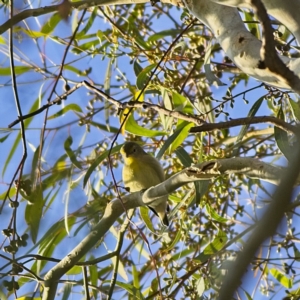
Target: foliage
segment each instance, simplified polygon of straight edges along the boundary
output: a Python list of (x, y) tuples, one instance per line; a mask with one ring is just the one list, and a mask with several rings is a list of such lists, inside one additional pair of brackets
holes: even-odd
[[(46, 273), (84, 238), (101, 218), (107, 203), (126, 193), (122, 186), (120, 171), (122, 166), (119, 150), (126, 139), (142, 142), (147, 152), (155, 153), (162, 163), (168, 177), (195, 163), (234, 156), (254, 157), (284, 166), (292, 151), (293, 136), (280, 129), (265, 124), (245, 125), (240, 129), (226, 128), (194, 134), (189, 133), (190, 128), (203, 122), (216, 123), (240, 117), (263, 115), (275, 116), (288, 122), (297, 122), (299, 118), (299, 103), (291, 93), (260, 84), (239, 71), (224, 54), (206, 26), (189, 16), (186, 10), (169, 5), (157, 3), (154, 7), (149, 4), (106, 6), (72, 11), (66, 21), (59, 12), (25, 20), (13, 28), (13, 50), (9, 48), (9, 31), (0, 38), (1, 56), (0, 72), (2, 89), (0, 130), (2, 176), (0, 188), (2, 230), (0, 275), (2, 290), (1, 300), (15, 295), (38, 300), (43, 291), (43, 279)], [(79, 264), (62, 277), (59, 286), (62, 299), (73, 298), (85, 292), (96, 299), (109, 295), (113, 298), (150, 299), (163, 295), (167, 299), (216, 299), (227, 270), (246, 241), (252, 226), (260, 218), (273, 191), (273, 187), (260, 181), (233, 174), (229, 177), (221, 176), (210, 182), (205, 181), (189, 184), (170, 195), (170, 228), (162, 228), (156, 217), (144, 209), (135, 211), (131, 222), (122, 232), (121, 227), (127, 220), (126, 213), (119, 217), (102, 240), (81, 259), (87, 265)], [(249, 268), (251, 282), (242, 282), (237, 296), (254, 300), (260, 293), (268, 297), (282, 295), (295, 299), (299, 296), (298, 282), (299, 254), (297, 222), (299, 210), (297, 203), (288, 212), (274, 236), (264, 242)], [(260, 28), (253, 15), (247, 10), (240, 10), (252, 33), (260, 35)], [(287, 43), (292, 38), (288, 31), (280, 25), (272, 25), (281, 32), (281, 44)], [(104, 96), (80, 83), (84, 81), (102, 91)], [(0, 11), (8, 20), (8, 8), (4, 2)], [(15, 65), (11, 75), (10, 60), (12, 53)], [(137, 102), (143, 103), (137, 108), (126, 105)], [(19, 101), (21, 110), (19, 114), (14, 105)], [(290, 47), (285, 55), (294, 55)], [(22, 116), (29, 115), (23, 122), (19, 122)], [(13, 75), (18, 83), (14, 88)]]

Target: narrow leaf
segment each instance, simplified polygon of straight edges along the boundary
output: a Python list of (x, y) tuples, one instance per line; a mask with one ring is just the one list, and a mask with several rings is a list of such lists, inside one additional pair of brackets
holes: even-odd
[[(240, 145), (244, 137), (247, 132), (250, 125), (250, 124), (246, 125), (243, 125), (237, 137), (237, 138), (233, 151), (233, 156), (237, 156), (239, 152)], [(249, 111), (248, 116), (249, 118), (255, 116), (262, 103), (265, 98), (265, 96), (262, 96), (255, 102)]]
[(41, 33), (49, 35), (55, 28), (61, 20), (59, 13), (54, 13), (46, 22), (43, 26), (41, 30)]
[(148, 79), (150, 75), (152, 70), (156, 67), (157, 64), (155, 63), (156, 64), (152, 64), (144, 68), (139, 74), (137, 78), (136, 84), (138, 88), (138, 89), (142, 90)]
[(51, 116), (48, 117), (48, 120), (54, 119), (61, 116), (65, 114), (69, 111), (83, 112), (82, 111), (82, 110), (80, 106), (76, 104), (69, 104), (62, 109)]
[(65, 140), (64, 144), (64, 148), (67, 154), (71, 161), (77, 168), (82, 169), (80, 162), (78, 162), (78, 161), (75, 154), (71, 148), (71, 146), (73, 142), (73, 140), (71, 136), (70, 136)]
[(286, 288), (291, 288), (293, 285), (293, 281), (291, 279), (287, 278), (285, 274), (284, 274), (278, 270), (274, 268), (270, 270), (270, 273), (278, 282), (282, 283), (280, 284)]
[(165, 132), (148, 129), (137, 124), (135, 120), (134, 119), (133, 114), (130, 114), (130, 115), (127, 119), (125, 127), (125, 130), (129, 132), (138, 136), (148, 137), (152, 137), (161, 136), (166, 134)]

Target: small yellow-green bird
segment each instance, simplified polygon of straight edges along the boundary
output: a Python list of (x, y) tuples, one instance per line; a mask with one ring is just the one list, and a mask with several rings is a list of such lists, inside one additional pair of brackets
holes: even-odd
[[(147, 189), (160, 183), (164, 181), (165, 177), (163, 169), (158, 160), (144, 151), (143, 148), (134, 142), (126, 142), (121, 149), (121, 153), (124, 159), (124, 163), (122, 175), (124, 184), (127, 189), (131, 192), (135, 192)], [(169, 226), (169, 222), (166, 213), (168, 206), (167, 201), (169, 196), (165, 196), (165, 201), (160, 202), (157, 206), (148, 206), (160, 219), (164, 225)]]

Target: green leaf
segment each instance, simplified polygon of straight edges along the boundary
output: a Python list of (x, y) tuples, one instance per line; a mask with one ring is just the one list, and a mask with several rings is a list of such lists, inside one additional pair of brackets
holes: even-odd
[(135, 288), (140, 289), (141, 286), (140, 285), (139, 273), (136, 268), (135, 264), (132, 264), (132, 269), (133, 283)]
[(176, 237), (175, 235), (175, 237), (170, 245), (168, 245), (168, 246), (165, 250), (165, 251), (169, 251), (174, 250), (174, 248), (177, 244), (181, 238), (182, 234), (182, 226), (181, 224), (179, 229), (177, 229)]
[(76, 104), (69, 104), (62, 109), (51, 116), (48, 117), (48, 120), (54, 119), (61, 116), (65, 114), (69, 111), (83, 112), (82, 111), (82, 110), (80, 106)]
[(133, 65), (134, 71), (136, 76), (138, 77), (138, 76), (141, 72), (143, 69), (137, 61), (138, 60), (135, 60)]
[(99, 40), (97, 39), (90, 41), (86, 43), (80, 44), (82, 45), (77, 45), (76, 48), (72, 48), (71, 52), (75, 54), (79, 54), (86, 51), (89, 52), (90, 52), (94, 49), (99, 45)]
[(293, 286), (293, 282), (292, 279), (287, 278), (285, 274), (274, 268), (270, 270), (270, 274), (279, 282), (282, 283), (280, 284), (286, 288), (291, 288)]
[(219, 229), (218, 233), (212, 242), (207, 246), (206, 247), (203, 252), (205, 254), (214, 254), (221, 250), (226, 244), (228, 240), (226, 233), (220, 230)]
[[(112, 73), (112, 67), (113, 59), (110, 59), (108, 63), (105, 75), (104, 88), (104, 92), (108, 95), (110, 95), (110, 89)], [(110, 109), (110, 103), (107, 101), (104, 102), (105, 117), (105, 121), (107, 128), (108, 131), (109, 129)]]
[(80, 266), (74, 266), (65, 274), (68, 275), (77, 275), (82, 273), (82, 267)]
[[(292, 147), (289, 145), (289, 141), (287, 132), (275, 126), (274, 129), (275, 142), (276, 141), (278, 147), (284, 156), (285, 156), (290, 162), (293, 151)], [(280, 119), (285, 120), (285, 117), (281, 106), (280, 108), (277, 115), (277, 117)]]
[(195, 197), (195, 201), (197, 205), (199, 205), (202, 197), (208, 192), (210, 184), (211, 183), (210, 180), (202, 180), (200, 181), (196, 181), (194, 182), (196, 194)]
[(95, 6), (88, 20), (88, 21), (84, 27), (80, 32), (76, 34), (76, 39), (79, 39), (84, 37), (88, 31), (92, 26), (94, 22), (96, 15), (97, 17), (98, 8), (99, 7)]
[(203, 277), (199, 278), (199, 279), (196, 284), (197, 286), (197, 292), (199, 297), (201, 297), (203, 294), (205, 290), (205, 282)]
[(261, 33), (258, 23), (257, 25), (257, 20), (252, 12), (249, 12), (245, 10), (243, 10), (245, 18), (245, 22), (246, 21), (248, 22), (244, 24), (248, 27), (248, 28), (251, 33), (258, 39), (261, 40), (261, 36), (260, 31)]
[(73, 142), (73, 140), (71, 136), (70, 136), (65, 140), (64, 144), (64, 148), (67, 154), (71, 161), (77, 168), (82, 169), (81, 164), (78, 162), (75, 154), (71, 148), (71, 146)]
[[(66, 300), (70, 299), (70, 293), (71, 295), (73, 285), (70, 283), (65, 283), (63, 286), (63, 291), (62, 300)], [(79, 268), (80, 268), (80, 272), (81, 271), (81, 267), (76, 267)], [(75, 268), (74, 266), (72, 269)], [(68, 272), (67, 273), (68, 275)]]
[(171, 145), (170, 152), (171, 153), (179, 147), (185, 140), (189, 134), (190, 128), (194, 126), (194, 124), (193, 123), (189, 123), (185, 121), (179, 124), (181, 125), (177, 127), (180, 132), (174, 140)]
[(141, 71), (137, 77), (136, 85), (139, 90), (141, 90), (145, 87), (144, 86), (149, 78), (151, 74), (151, 71), (155, 68), (157, 64), (155, 63), (146, 67)]
[(140, 289), (135, 288), (132, 284), (129, 284), (118, 281), (116, 281), (116, 285), (125, 290), (131, 295), (134, 296), (134, 299), (137, 299), (141, 300), (145, 299), (143, 295), (140, 290)]
[(186, 167), (190, 167), (193, 162), (193, 160), (192, 160), (190, 155), (188, 154), (184, 148), (180, 147), (176, 149), (175, 152), (177, 156), (185, 168)]
[(227, 223), (229, 220), (219, 215), (210, 205), (206, 204), (206, 206), (205, 206), (207, 211), (211, 218), (212, 218), (218, 222), (223, 223)]
[[(5, 162), (2, 173), (2, 175), (3, 177), (9, 164), (21, 140), (21, 136), (20, 132), (19, 132), (13, 145), (10, 150), (9, 154)], [(39, 106), (39, 104), (40, 98), (38, 97), (34, 102), (30, 109), (29, 113), (30, 113), (37, 110)], [(25, 120), (24, 121), (24, 128), (27, 129), (27, 128), (31, 122), (32, 122), (33, 118), (29, 118)], [(42, 94), (41, 99), (43, 96)]]
[(7, 139), (10, 134), (10, 133), (4, 136), (5, 137), (0, 138), (0, 143), (2, 143)]
[(25, 211), (25, 219), (27, 224), (28, 224), (31, 235), (32, 240), (35, 245), (38, 236), (40, 221), (42, 217), (43, 213), (44, 202), (43, 197), (43, 193), (42, 188), (40, 184), (37, 184), (29, 197), (29, 204), (27, 204)]
[(176, 128), (178, 128), (173, 134), (168, 137), (168, 138), (164, 143), (157, 155), (157, 159), (159, 159), (160, 160), (165, 152), (169, 149), (170, 151), (170, 153), (174, 150), (179, 146), (181, 145), (183, 141), (189, 133), (189, 129), (195, 124), (184, 121), (180, 123), (180, 125)]
[(64, 69), (72, 72), (79, 76), (86, 76), (91, 72), (91, 68), (90, 68), (83, 70), (83, 71), (77, 68), (76, 68), (72, 65), (64, 65)]
[(34, 39), (41, 37), (47, 37), (48, 35), (49, 34), (42, 33), (38, 31), (28, 30), (25, 28), (18, 26), (14, 28), (14, 32), (18, 32), (21, 31), (27, 35), (31, 38), (35, 38)]
[(247, 298), (247, 300), (253, 300), (249, 293), (246, 291), (244, 291), (245, 294)]
[[(90, 265), (89, 267), (88, 265), (90, 277), (90, 282), (92, 285), (97, 286), (98, 278), (97, 268), (96, 265)], [(96, 289), (92, 289), (92, 294), (93, 292), (94, 299), (98, 299), (97, 295), (97, 291)], [(88, 260), (92, 260), (96, 257), (92, 256), (88, 258), (90, 259)]]
[[(108, 149), (107, 151), (105, 151), (99, 156), (98, 156), (89, 168), (86, 173), (84, 177), (83, 183), (83, 187), (85, 187), (88, 180), (93, 171), (95, 170), (102, 161), (108, 157), (109, 151)], [(111, 151), (111, 155), (116, 154), (114, 153), (119, 153), (121, 148), (123, 145), (122, 143), (121, 145), (115, 146)]]
[[(241, 143), (244, 137), (247, 132), (250, 125), (250, 124), (246, 125), (243, 125), (237, 137), (237, 138), (233, 151), (233, 155), (231, 156), (238, 156)], [(265, 96), (262, 96), (255, 102), (249, 111), (248, 116), (248, 117), (252, 117), (255, 116), (262, 103), (265, 98)]]
[[(14, 72), (17, 76), (18, 75), (28, 72), (30, 70), (32, 70), (32, 68), (27, 66), (15, 66), (14, 68)], [(10, 67), (6, 67), (4, 68), (0, 68), (0, 76), (9, 76), (11, 75), (11, 71)]]
[(41, 33), (49, 35), (55, 28), (61, 20), (59, 13), (54, 13), (46, 22), (43, 26), (41, 30)]
[(158, 40), (167, 37), (165, 36), (169, 36), (173, 37), (177, 36), (177, 35), (182, 33), (182, 30), (173, 29), (171, 30), (166, 30), (158, 32), (154, 34), (149, 37), (148, 42), (154, 42)]
[(129, 132), (138, 136), (149, 137), (153, 137), (166, 135), (166, 133), (161, 131), (157, 131), (149, 129), (148, 129), (137, 124), (135, 120), (134, 119), (133, 114), (130, 114), (130, 115), (127, 119), (125, 126), (125, 130)]
[(226, 244), (228, 240), (226, 233), (220, 230), (219, 230), (213, 241), (206, 246), (202, 253), (194, 259), (199, 261), (203, 263), (204, 262), (205, 262), (213, 255), (221, 250)]
[(180, 111), (187, 114), (192, 114), (194, 113), (194, 109), (189, 100), (189, 99), (174, 91), (172, 93), (172, 99), (175, 111)]
[[(64, 240), (67, 235), (64, 225), (64, 220), (59, 221), (53, 225), (51, 227), (43, 236), (37, 243), (37, 244), (28, 251), (28, 253), (30, 253), (39, 245), (39, 249), (38, 253), (46, 257), (52, 257), (54, 251), (58, 249), (57, 248), (61, 241)], [(48, 262), (46, 260), (44, 261), (35, 262), (31, 270), (36, 273), (38, 269), (40, 273)], [(69, 222), (69, 226), (73, 226), (76, 222), (76, 218), (72, 216), (70, 216), (68, 220)]]
[(288, 98), (289, 102), (293, 115), (295, 121), (300, 121), (300, 104), (299, 100), (298, 102), (293, 101), (289, 96)]
[(149, 230), (154, 233), (155, 231), (155, 230), (152, 223), (150, 218), (149, 215), (149, 209), (146, 207), (140, 207), (140, 212), (142, 219)]

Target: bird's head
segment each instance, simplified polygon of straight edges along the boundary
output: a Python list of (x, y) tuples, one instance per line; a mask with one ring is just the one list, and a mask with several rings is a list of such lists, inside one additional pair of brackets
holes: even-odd
[(136, 157), (141, 155), (145, 155), (146, 153), (141, 146), (134, 142), (126, 142), (121, 149), (121, 153), (124, 158), (132, 157)]

